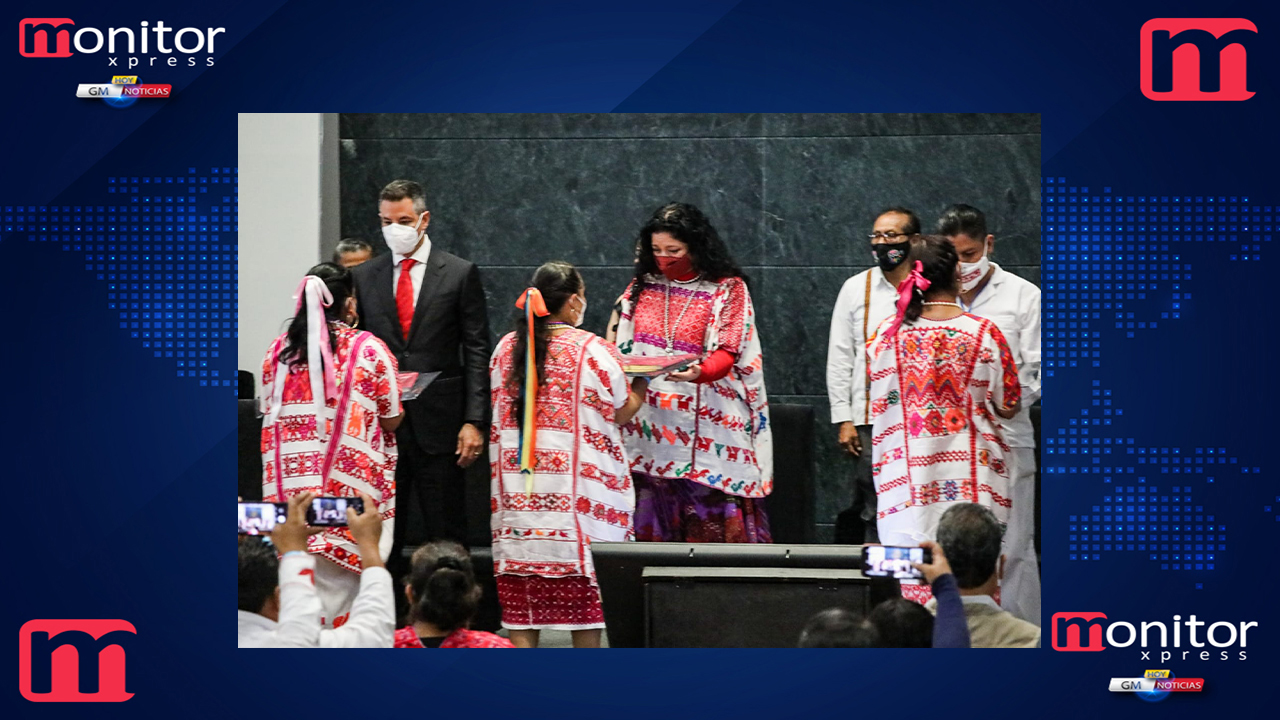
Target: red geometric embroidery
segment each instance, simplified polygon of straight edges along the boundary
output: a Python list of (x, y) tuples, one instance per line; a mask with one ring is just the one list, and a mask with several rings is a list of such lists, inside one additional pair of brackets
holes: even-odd
[(966, 462), (970, 459), (968, 451), (946, 451), (927, 455), (923, 455), (911, 457), (908, 463), (909, 467), (925, 467), (940, 463), (949, 462)]
[[(535, 448), (534, 467), (534, 473), (549, 473), (566, 474), (571, 472), (571, 458), (567, 451), (539, 449)], [(502, 456), (502, 471), (516, 473), (520, 472), (519, 448), (504, 448)]]
[(557, 493), (536, 493), (529, 495), (522, 493), (501, 493), (501, 503), (504, 508), (515, 511), (554, 512), (570, 512), (572, 508), (572, 495)]
[(590, 463), (582, 463), (580, 473), (582, 477), (601, 483), (608, 489), (619, 492), (624, 492), (630, 489), (631, 485), (631, 479), (629, 475), (625, 475), (620, 477), (604, 471), (595, 465)]
[[(615, 445), (610, 437), (603, 433), (584, 426), (583, 431), (583, 436), (584, 440), (600, 452), (611, 456), (619, 462), (625, 462), (625, 459), (620, 448)], [(674, 442), (675, 438), (673, 434), (669, 439), (670, 442)]]

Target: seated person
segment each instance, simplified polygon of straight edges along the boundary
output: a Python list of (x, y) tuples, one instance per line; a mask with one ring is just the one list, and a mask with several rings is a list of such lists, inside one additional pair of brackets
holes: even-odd
[(874, 608), (868, 616), (870, 623), (876, 627), (880, 640), (878, 647), (897, 648), (933, 648), (934, 616), (920, 604), (899, 597), (882, 602)]
[[(238, 610), (238, 647), (391, 647), (395, 625), (394, 598), (391, 579), (378, 552), (383, 522), (375, 509), (362, 514), (349, 512), (350, 531), (361, 552), (363, 569), (359, 589), (348, 622), (338, 629), (322, 630), (320, 622), (321, 605), (314, 584), (315, 556), (307, 553), (307, 536), (319, 530), (306, 527), (305, 514), (314, 496), (307, 492), (289, 499), (286, 522), (276, 526), (271, 534), (271, 542), (256, 536), (241, 538), (239, 545)], [(367, 508), (377, 508), (370, 497), (363, 496)]]
[(410, 606), (410, 625), (395, 632), (394, 648), (515, 648), (510, 641), (495, 634), (471, 630), (467, 627), (476, 612), (481, 594), (467, 550), (455, 542), (437, 541), (420, 547), (412, 556), (409, 576), (405, 580), (405, 594)]
[(943, 549), (935, 543), (925, 542), (920, 545), (932, 553), (929, 564), (905, 562), (930, 584), (937, 608), (937, 618), (928, 610), (918, 604), (901, 597), (879, 603), (868, 616), (868, 620), (876, 627), (880, 647), (895, 648), (937, 647), (942, 648), (970, 648), (965, 616), (956, 581)]
[[(988, 508), (974, 504), (959, 504), (947, 510), (939, 520), (936, 539), (943, 550), (957, 582), (973, 647), (986, 648), (1040, 648), (1040, 628), (1015, 616), (1001, 608), (992, 597), (1003, 574), (1004, 557), (1001, 553), (1002, 527)], [(927, 606), (931, 611), (939, 606), (932, 599)]]
[(866, 618), (859, 617), (855, 612), (842, 608), (830, 608), (814, 615), (806, 624), (800, 635), (798, 648), (859, 648), (880, 647), (880, 636), (875, 626)]

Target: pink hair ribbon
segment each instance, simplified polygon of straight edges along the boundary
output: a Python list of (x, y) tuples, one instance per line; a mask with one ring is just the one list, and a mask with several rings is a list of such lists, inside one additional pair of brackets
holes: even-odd
[[(328, 328), (323, 309), (333, 304), (333, 297), (322, 279), (313, 275), (308, 275), (301, 280), (295, 292), (295, 316), (305, 305), (307, 314), (307, 344), (308, 370), (313, 400), (316, 406), (317, 434), (323, 440), (326, 436), (324, 412), (328, 399), (337, 397), (335, 374), (336, 370), (328, 335)], [(288, 367), (278, 361), (271, 406), (267, 415), (267, 421), (272, 422), (278, 418), (282, 406), (283, 390), (288, 374)]]
[(527, 337), (525, 382), (523, 391), (524, 397), (522, 428), (519, 445), (520, 473), (525, 476), (526, 497), (532, 496), (536, 441), (536, 424), (535, 405), (538, 392), (538, 379), (536, 363), (534, 316), (544, 317), (550, 314), (546, 307), (544, 299), (537, 288), (531, 287), (524, 292), (516, 303), (516, 308), (524, 310), (527, 323)]
[(905, 313), (912, 299), (914, 292), (918, 291), (922, 293), (931, 286), (931, 282), (922, 276), (922, 263), (917, 260), (909, 274), (897, 287), (898, 297), (895, 304), (896, 308), (896, 314), (894, 319), (883, 335), (886, 338), (894, 335), (903, 322)]

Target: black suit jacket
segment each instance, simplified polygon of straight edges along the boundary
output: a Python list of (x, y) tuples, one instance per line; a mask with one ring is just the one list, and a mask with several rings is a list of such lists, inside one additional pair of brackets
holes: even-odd
[(361, 325), (386, 343), (398, 360), (400, 372), (441, 372), (439, 376), (418, 399), (404, 403), (407, 419), (399, 437), (411, 436), (425, 453), (454, 453), (462, 423), (474, 423), (485, 435), (490, 413), (489, 360), (491, 351), (485, 297), (477, 266), (433, 246), (429, 254), (408, 340), (403, 337), (394, 296), (392, 254), (382, 254), (353, 269)]

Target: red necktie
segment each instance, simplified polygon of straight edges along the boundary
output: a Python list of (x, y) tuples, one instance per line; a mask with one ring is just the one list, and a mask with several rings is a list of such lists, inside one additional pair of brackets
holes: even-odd
[(410, 271), (416, 261), (408, 258), (401, 261), (401, 272), (397, 283), (396, 296), (396, 305), (404, 339), (407, 341), (412, 323), (414, 308), (413, 286)]

